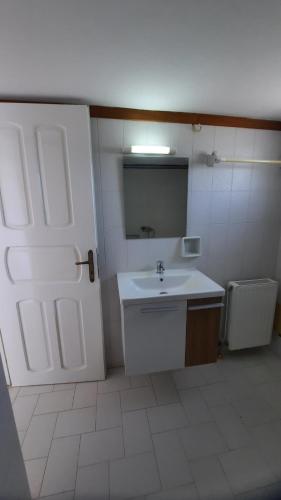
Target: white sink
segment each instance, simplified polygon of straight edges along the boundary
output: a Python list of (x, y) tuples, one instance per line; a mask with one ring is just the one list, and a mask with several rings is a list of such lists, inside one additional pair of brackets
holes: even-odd
[(165, 271), (163, 275), (159, 275), (155, 271), (120, 273), (117, 274), (118, 285), (120, 301), (124, 303), (134, 302), (138, 302), (149, 299), (159, 300), (177, 298), (184, 299), (199, 298), (217, 296), (222, 296), (226, 292), (223, 288), (201, 272), (195, 269), (171, 269)]
[(170, 291), (177, 288), (181, 287), (186, 284), (187, 280), (191, 277), (188, 275), (179, 276), (175, 275), (168, 275), (162, 274), (164, 275), (149, 276), (133, 278), (132, 281), (137, 288), (144, 290), (157, 290), (161, 291), (165, 290)]

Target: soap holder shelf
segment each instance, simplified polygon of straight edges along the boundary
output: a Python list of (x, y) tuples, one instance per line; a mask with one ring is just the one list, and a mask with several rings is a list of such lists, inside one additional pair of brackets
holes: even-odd
[(201, 256), (201, 240), (200, 236), (189, 236), (187, 237), (183, 237), (181, 243), (181, 256), (185, 258), (193, 258)]

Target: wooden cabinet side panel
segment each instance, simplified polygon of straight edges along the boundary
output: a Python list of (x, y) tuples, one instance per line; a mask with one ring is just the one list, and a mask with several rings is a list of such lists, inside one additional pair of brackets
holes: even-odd
[(186, 351), (185, 362), (187, 366), (217, 362), (219, 332), (221, 309), (219, 308), (213, 308), (215, 309), (198, 310), (188, 311), (187, 318), (186, 347)]

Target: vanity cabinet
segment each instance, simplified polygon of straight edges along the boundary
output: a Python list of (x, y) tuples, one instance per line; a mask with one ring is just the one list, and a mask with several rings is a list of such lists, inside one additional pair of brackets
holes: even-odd
[(209, 298), (188, 300), (187, 303), (186, 341), (185, 358), (185, 365), (188, 366), (203, 364), (212, 363), (217, 361), (219, 336), (221, 315), (223, 304), (223, 296)]
[(125, 368), (126, 375), (135, 375), (183, 368), (185, 365), (185, 346), (186, 324), (187, 305), (186, 300), (178, 300), (174, 301), (148, 302), (135, 304), (125, 305), (121, 308), (123, 345)]

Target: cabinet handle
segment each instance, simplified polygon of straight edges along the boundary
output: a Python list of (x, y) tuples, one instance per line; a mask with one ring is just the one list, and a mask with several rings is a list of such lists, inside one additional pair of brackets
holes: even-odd
[(176, 307), (168, 307), (164, 308), (145, 308), (141, 309), (141, 313), (146, 313), (163, 312), (169, 312), (178, 311), (178, 308)]
[(223, 308), (224, 306), (224, 304), (222, 303), (213, 303), (215, 304), (200, 305), (192, 306), (188, 306), (188, 311), (199, 310), (203, 310), (217, 308)]

